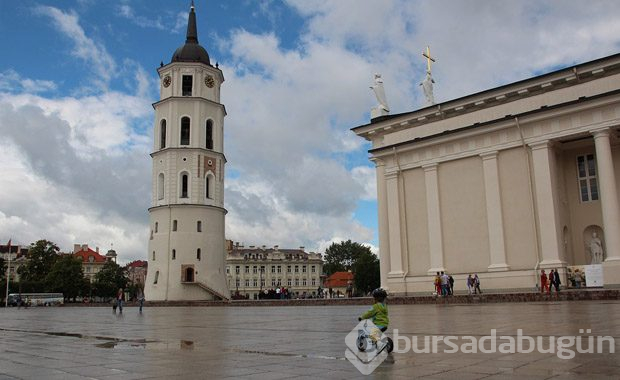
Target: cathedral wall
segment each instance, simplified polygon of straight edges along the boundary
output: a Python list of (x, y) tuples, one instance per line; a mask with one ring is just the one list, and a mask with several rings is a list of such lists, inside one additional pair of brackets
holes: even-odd
[(479, 272), (486, 271), (489, 264), (489, 245), (484, 182), (481, 159), (477, 157), (469, 157), (463, 159), (442, 163), (438, 168), (439, 190), (444, 260), (444, 266), (449, 273)]
[(415, 169), (403, 171), (404, 186), (406, 195), (404, 201), (406, 210), (407, 242), (407, 248), (409, 256), (409, 275), (416, 275), (425, 276), (430, 265), (427, 216), (426, 203), (426, 191), (423, 168)]
[(511, 270), (525, 270), (534, 268), (538, 260), (537, 255), (537, 245), (535, 231), (531, 192), (529, 184), (527, 161), (523, 148), (519, 147), (500, 151), (498, 161), (505, 246), (507, 262)]

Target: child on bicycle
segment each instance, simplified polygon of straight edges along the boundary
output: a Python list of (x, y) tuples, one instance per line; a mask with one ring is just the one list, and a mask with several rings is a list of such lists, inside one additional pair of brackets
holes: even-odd
[(388, 309), (385, 301), (387, 297), (387, 293), (384, 289), (378, 288), (371, 292), (375, 302), (370, 310), (361, 315), (357, 320), (370, 319), (380, 331), (371, 332), (371, 339), (376, 342), (380, 339), (380, 332), (385, 332), (389, 324)]

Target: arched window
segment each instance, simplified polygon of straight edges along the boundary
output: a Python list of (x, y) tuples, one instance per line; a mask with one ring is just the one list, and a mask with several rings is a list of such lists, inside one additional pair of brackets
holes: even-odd
[(172, 260), (175, 260), (176, 258), (176, 251), (174, 248), (172, 251)]
[(189, 145), (190, 143), (190, 118), (188, 117), (183, 117), (181, 120), (181, 128), (180, 145)]
[(212, 173), (208, 173), (205, 177), (205, 197), (208, 199), (213, 199), (213, 191), (214, 177)]
[(197, 254), (197, 260), (201, 260), (201, 250), (199, 247), (197, 250), (196, 256)]
[(177, 231), (177, 220), (173, 220), (172, 232), (173, 231)]
[(213, 121), (209, 119), (206, 123), (206, 149), (213, 149)]
[(159, 275), (159, 271), (156, 271), (154, 281), (154, 282), (152, 283), (157, 284)]
[(159, 232), (158, 231), (158, 222), (155, 222), (155, 233)]
[(201, 221), (197, 221), (197, 232), (202, 232), (202, 223)]
[(162, 119), (160, 125), (160, 149), (164, 149), (166, 146), (166, 120), (164, 119)]
[(162, 173), (161, 172), (158, 176), (158, 183), (157, 190), (158, 200), (160, 200), (164, 199), (164, 194), (165, 190), (164, 189), (164, 174)]
[(188, 193), (189, 183), (188, 185), (189, 178), (188, 174), (184, 172), (184, 173), (181, 174), (181, 182), (180, 197), (183, 198), (188, 198)]
[(153, 251), (152, 254), (152, 260), (155, 261), (156, 259), (155, 251)]

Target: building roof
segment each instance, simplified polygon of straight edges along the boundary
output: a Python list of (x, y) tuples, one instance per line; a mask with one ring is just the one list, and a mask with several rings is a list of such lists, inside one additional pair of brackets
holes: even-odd
[(322, 260), (322, 254), (311, 252), (306, 252), (303, 247), (296, 249), (280, 249), (277, 245), (272, 248), (251, 246), (247, 247), (236, 245), (229, 248), (227, 258), (232, 259), (266, 260), (272, 259), (287, 260)]
[(329, 276), (325, 281), (324, 286), (327, 288), (346, 287), (349, 283), (353, 281), (355, 275), (351, 272), (345, 271), (336, 272)]
[(127, 265), (128, 269), (130, 266), (131, 268), (146, 267), (148, 266), (148, 262), (146, 261), (140, 260), (137, 260), (133, 261), (128, 264)]
[(189, 14), (187, 32), (185, 44), (176, 49), (171, 59), (171, 62), (198, 62), (210, 65), (210, 59), (206, 49), (199, 44), (197, 35), (196, 16), (193, 2)]
[(93, 262), (100, 263), (105, 263), (106, 261), (106, 257), (101, 255), (95, 251), (88, 247), (85, 251), (83, 247), (82, 250), (74, 252), (72, 256), (80, 258), (82, 262), (86, 263), (90, 262), (89, 257), (94, 257)]

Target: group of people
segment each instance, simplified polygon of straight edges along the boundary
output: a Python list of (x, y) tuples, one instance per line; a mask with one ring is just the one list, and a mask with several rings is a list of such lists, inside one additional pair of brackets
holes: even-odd
[(551, 292), (551, 288), (555, 286), (556, 293), (560, 291), (560, 284), (561, 286), (560, 276), (558, 271), (553, 269), (550, 272), (548, 276), (543, 268), (540, 275), (540, 292), (542, 293), (547, 292), (549, 295)]
[(259, 296), (258, 294), (259, 299), (289, 299), (290, 297), (289, 291), (287, 288), (283, 287), (278, 287), (274, 289), (267, 289), (262, 292), (259, 292)]
[[(119, 288), (119, 289), (112, 303), (113, 313), (116, 313), (117, 307), (120, 314), (122, 314), (123, 308), (123, 304), (125, 301), (125, 293), (123, 288)], [(142, 313), (142, 311), (145, 299), (144, 294), (142, 289), (138, 287), (136, 295), (136, 299), (138, 303), (139, 309), (139, 313)]]
[[(434, 280), (435, 293), (439, 296), (446, 296), (454, 294), (454, 278), (450, 275), (442, 271), (436, 273)], [(473, 277), (470, 273), (466, 280), (467, 290), (468, 288), (468, 294), (475, 294), (482, 293), (480, 286), (480, 279), (476, 273)]]

